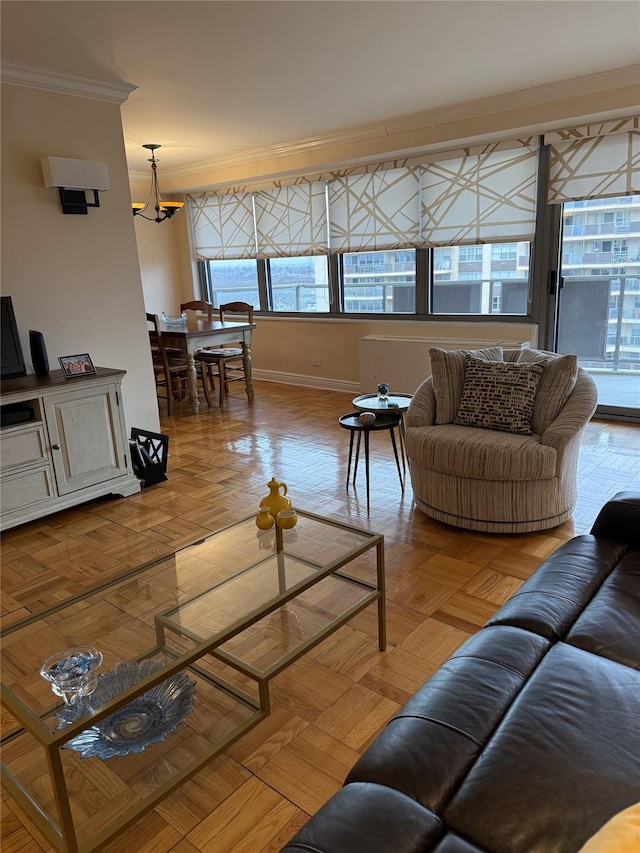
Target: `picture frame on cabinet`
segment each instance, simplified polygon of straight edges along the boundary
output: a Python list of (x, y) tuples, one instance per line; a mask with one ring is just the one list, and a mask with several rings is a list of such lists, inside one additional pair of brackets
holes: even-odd
[(66, 378), (76, 378), (80, 376), (93, 375), (97, 373), (96, 369), (88, 353), (80, 354), (59, 357), (58, 359), (65, 377)]

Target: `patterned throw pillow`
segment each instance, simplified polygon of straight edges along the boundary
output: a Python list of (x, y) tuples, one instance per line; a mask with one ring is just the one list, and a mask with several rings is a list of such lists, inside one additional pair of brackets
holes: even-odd
[(525, 349), (519, 354), (518, 363), (538, 363), (543, 365), (543, 372), (538, 388), (531, 418), (531, 426), (534, 433), (541, 435), (553, 422), (559, 414), (573, 391), (577, 380), (578, 370), (578, 360), (576, 355), (565, 355), (561, 356), (551, 353)]
[(467, 355), (486, 361), (503, 361), (503, 349), (497, 346), (484, 349), (474, 350), (446, 350), (435, 347), (429, 349), (432, 374), (432, 383), (436, 404), (436, 414), (435, 421), (437, 425), (452, 423), (459, 407), (463, 389), (465, 370), (465, 360)]
[(464, 384), (461, 402), (454, 420), (454, 424), (521, 434), (531, 434), (531, 417), (537, 389), (544, 367), (540, 364), (521, 364), (509, 362), (487, 362), (467, 356), (466, 360)]

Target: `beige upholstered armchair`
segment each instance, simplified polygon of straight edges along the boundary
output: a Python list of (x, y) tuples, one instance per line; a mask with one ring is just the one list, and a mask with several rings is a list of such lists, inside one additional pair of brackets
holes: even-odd
[[(494, 348), (466, 353), (431, 349), (432, 375), (418, 387), (406, 415), (406, 447), (415, 502), (420, 509), (433, 518), (458, 527), (489, 532), (527, 532), (555, 527), (570, 517), (575, 507), (578, 453), (581, 433), (595, 411), (597, 400), (595, 381), (577, 365), (576, 356), (563, 356), (535, 350), (503, 350)], [(500, 383), (505, 383), (510, 394), (517, 380), (514, 411), (501, 412)], [(474, 389), (472, 368), (479, 370)], [(522, 393), (520, 383), (531, 383)], [(487, 427), (497, 421), (498, 427)]]

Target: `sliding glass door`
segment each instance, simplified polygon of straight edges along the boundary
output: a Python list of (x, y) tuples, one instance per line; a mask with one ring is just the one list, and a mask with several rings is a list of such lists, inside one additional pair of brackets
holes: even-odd
[(560, 290), (557, 317), (557, 351), (561, 353), (577, 353), (580, 363), (593, 377), (598, 387), (599, 409), (602, 413), (640, 416), (640, 195), (612, 198), (565, 202), (563, 208), (560, 280), (563, 284)]

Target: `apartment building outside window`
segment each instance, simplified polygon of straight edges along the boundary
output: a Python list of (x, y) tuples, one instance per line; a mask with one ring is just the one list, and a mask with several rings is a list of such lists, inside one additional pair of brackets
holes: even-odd
[(341, 267), (342, 303), (345, 313), (415, 313), (416, 265), (416, 250), (386, 251), (350, 253), (343, 254)]
[(329, 312), (328, 268), (325, 256), (306, 257), (274, 258), (269, 260), (267, 265), (269, 288), (271, 298), (272, 310), (285, 312), (320, 313)]
[[(413, 250), (348, 253), (339, 256), (338, 270), (341, 312), (348, 314), (416, 314), (416, 292), (419, 287), (429, 294), (430, 314), (526, 315), (529, 274), (529, 244), (488, 244), (475, 246), (435, 248), (429, 254), (433, 271), (423, 279), (417, 277), (417, 251)], [(331, 311), (329, 281), (329, 264), (326, 256), (309, 257), (207, 262), (207, 299), (215, 305), (234, 300), (247, 301), (257, 308), (260, 304), (259, 269), (264, 270), (267, 303), (263, 310), (291, 313), (327, 313)]]
[[(640, 315), (640, 195), (589, 200), (563, 204), (562, 271), (564, 282), (560, 306), (560, 351), (573, 351), (584, 356), (584, 365), (596, 369), (612, 365), (617, 369), (640, 369), (640, 338), (638, 334)], [(593, 329), (596, 339), (587, 340), (589, 328)]]

